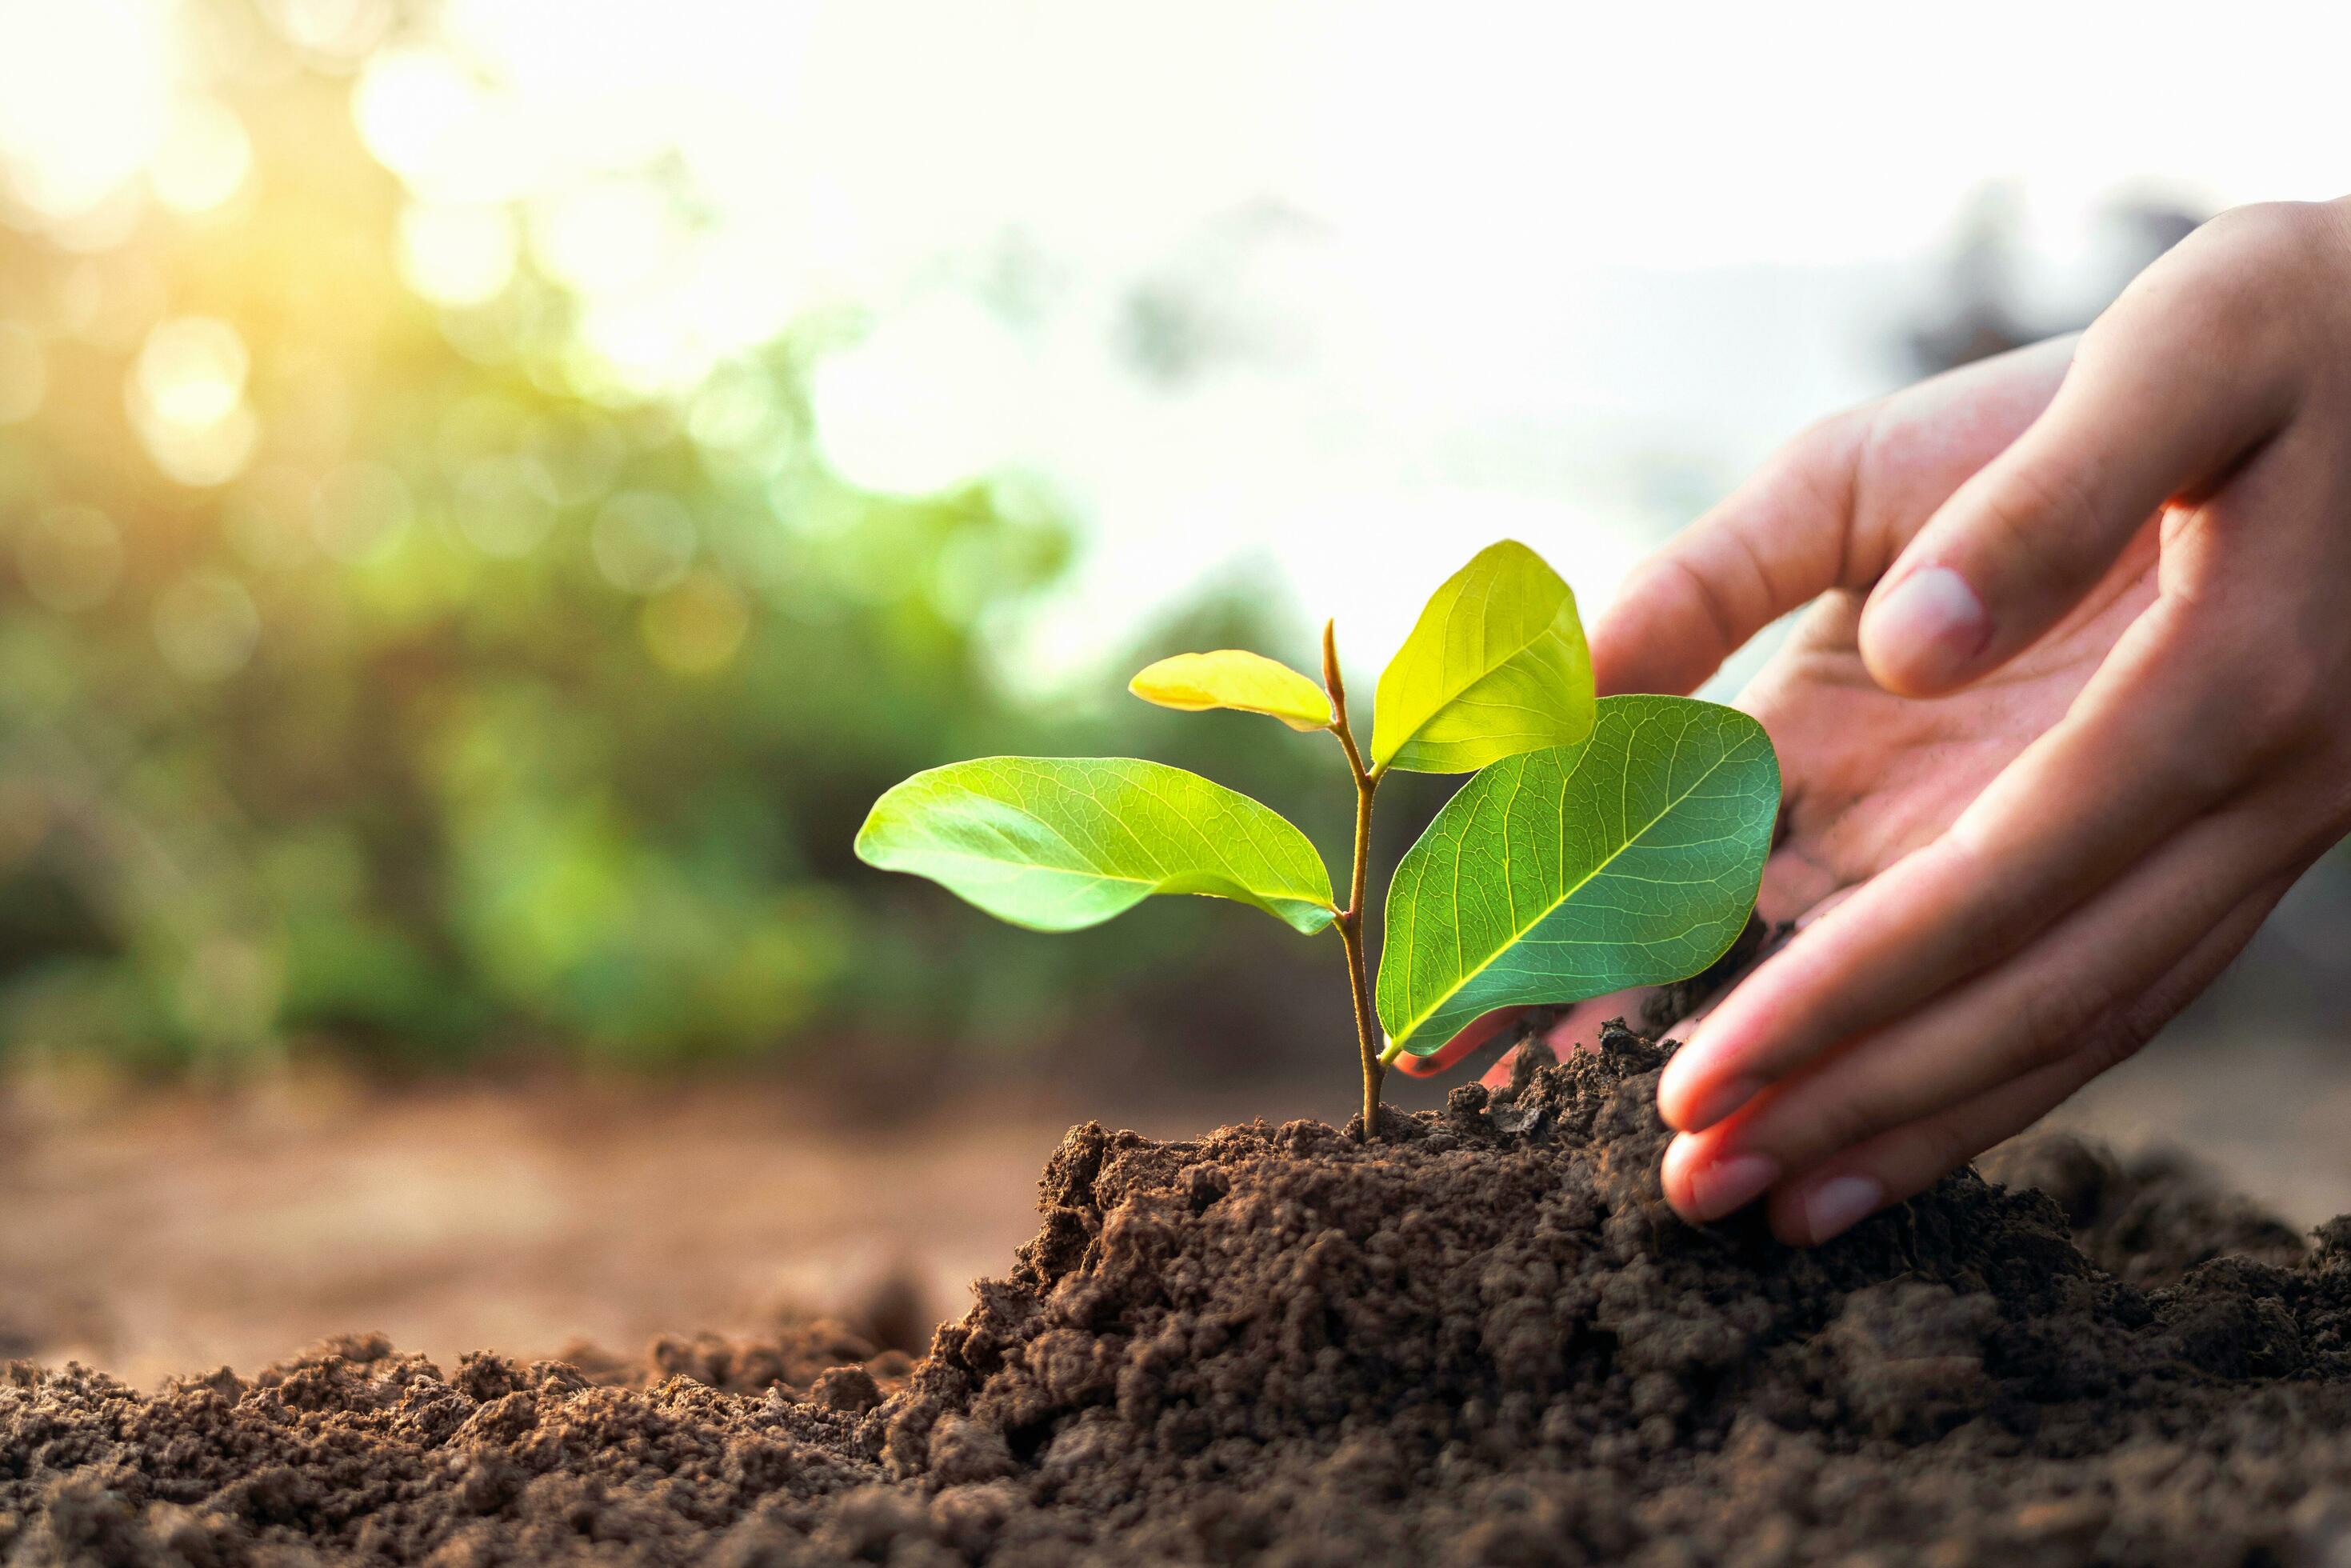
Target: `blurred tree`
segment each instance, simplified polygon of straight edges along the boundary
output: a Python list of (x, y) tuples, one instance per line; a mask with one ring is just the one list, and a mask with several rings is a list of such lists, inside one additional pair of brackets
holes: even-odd
[(248, 160), (231, 193), (192, 214), (150, 200), (104, 239), (20, 210), (0, 237), (0, 1051), (87, 1051), (155, 1067), (231, 1074), (312, 1043), (386, 1064), (450, 1064), (517, 1051), (647, 1067), (855, 1044), (858, 1071), (899, 1082), (956, 1052), (1034, 1056), (1133, 1009), (1134, 981), (1249, 959), (1198, 946), (1196, 922), (1142, 923), (1074, 944), (1039, 943), (853, 864), (850, 839), (869, 801), (910, 770), (979, 752), (1147, 749), (1282, 795), (1327, 759), (1256, 752), (1214, 727), (1164, 731), (1140, 704), (1061, 716), (1014, 701), (997, 680), (991, 650), (1071, 559), (1068, 522), (1012, 479), (914, 500), (861, 494), (828, 472), (810, 434), (809, 368), (862, 324), (822, 316), (659, 396), (627, 391), (580, 347), (578, 298), (526, 257), (488, 249), (511, 272), (478, 291), (451, 279), (482, 246), (410, 203), (354, 132), (347, 83), (257, 27), (216, 106)]

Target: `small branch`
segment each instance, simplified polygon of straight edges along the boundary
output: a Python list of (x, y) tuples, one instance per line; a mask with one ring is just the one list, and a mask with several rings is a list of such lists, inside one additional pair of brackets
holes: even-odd
[(1326, 622), (1323, 636), (1323, 675), (1333, 710), (1332, 730), (1345, 751), (1356, 789), (1356, 808), (1348, 904), (1336, 920), (1345, 951), (1362, 1062), (1364, 1139), (1367, 1144), (1377, 1136), (1380, 1094), (1387, 1062), (1381, 1051), (1363, 932), (1367, 887), (1371, 815), (1379, 777), (1365, 767), (1350, 725), (1335, 644), (1335, 622)]

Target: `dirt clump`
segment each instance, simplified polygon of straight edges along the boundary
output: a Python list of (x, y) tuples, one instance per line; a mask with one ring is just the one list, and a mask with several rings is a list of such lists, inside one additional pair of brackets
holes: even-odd
[(2221, 1204), (2188, 1202), (2182, 1178), (2046, 1155), (2060, 1198), (1960, 1175), (1819, 1250), (1785, 1249), (1752, 1221), (1691, 1228), (1662, 1203), (1653, 1090), (1663, 1051), (1614, 1027), (1595, 1051), (1519, 1072), (1509, 1090), (1458, 1089), (1442, 1113), (1386, 1115), (1378, 1145), (1311, 1122), (1240, 1126), (1177, 1145), (1088, 1125), (1071, 1132), (1044, 1172), (1040, 1233), (910, 1369), (858, 1345), (674, 1345), (633, 1372), (471, 1356), (451, 1374), (371, 1339), (340, 1342), (247, 1381), (222, 1373), (143, 1396), (87, 1372), (13, 1366), (0, 1385), (0, 1561), (840, 1563), (1320, 1563), (2342, 1562), (2351, 1551), (2351, 1220), (2334, 1222), (2308, 1247)]

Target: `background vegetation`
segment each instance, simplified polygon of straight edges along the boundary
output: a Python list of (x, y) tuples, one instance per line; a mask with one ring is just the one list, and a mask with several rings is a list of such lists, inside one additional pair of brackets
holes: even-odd
[[(488, 301), (437, 308), (402, 279), (401, 189), (355, 133), (344, 80), (309, 66), (257, 16), (244, 16), (244, 64), (221, 89), (247, 159), (227, 195), (192, 213), (146, 199), (105, 243), (30, 214), (0, 236), (0, 1052), (100, 1054), (137, 1065), (229, 1075), (308, 1048), (400, 1066), (542, 1056), (643, 1067), (859, 1046), (857, 1071), (884, 1075), (893, 1055), (1050, 1054), (1081, 1030), (1149, 1035), (1141, 958), (1157, 949), (1149, 987), (1232, 992), (1193, 912), (1162, 912), (1071, 943), (1036, 943), (852, 862), (851, 836), (871, 800), (914, 768), (985, 751), (1144, 752), (1203, 767), (1316, 817), (1302, 754), (1123, 703), (1067, 711), (1007, 695), (998, 644), (1071, 559), (1071, 528), (1048, 494), (1012, 476), (914, 501), (864, 494), (831, 475), (808, 438), (810, 362), (862, 329), (853, 315), (801, 320), (679, 397), (633, 392), (579, 349), (574, 298), (528, 262)], [(1284, 641), (1241, 589), (1135, 641), (1138, 657), (1196, 633)]]

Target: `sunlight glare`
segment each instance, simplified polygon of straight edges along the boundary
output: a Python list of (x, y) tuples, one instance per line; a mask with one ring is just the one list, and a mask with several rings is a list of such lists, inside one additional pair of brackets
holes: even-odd
[(458, 307), (476, 305), (496, 297), (514, 277), (518, 257), (518, 241), (512, 215), (504, 205), (412, 203), (403, 209), (400, 221), (400, 267), (402, 277), (420, 297), (437, 304)]
[(16, 197), (43, 218), (68, 219), (89, 212), (141, 171), (162, 144), (171, 119), (167, 48), (171, 32), (160, 0), (0, 0), (0, 174)]
[(539, 196), (528, 205), (532, 252), (549, 275), (591, 298), (622, 297), (644, 290), (677, 252), (669, 204), (647, 181), (605, 178)]
[(241, 190), (252, 168), (253, 153), (250, 138), (236, 115), (216, 101), (193, 100), (180, 106), (168, 136), (157, 150), (148, 169), (149, 182), (158, 200), (167, 208), (183, 214), (199, 214), (222, 206)]
[(918, 495), (937, 492), (983, 476), (1015, 457), (1022, 444), (1022, 417), (1040, 402), (1020, 345), (996, 317), (967, 298), (941, 294), (888, 317), (860, 344), (820, 361), (812, 374), (810, 394), (820, 444), (833, 471), (853, 485), (883, 493)]
[(165, 321), (151, 331), (130, 375), (125, 402), (132, 423), (161, 470), (182, 484), (199, 487), (223, 485), (242, 470), (256, 442), (259, 423), (244, 397), (249, 364), (243, 340), (228, 322), (207, 317), (183, 317)]
[(452, 203), (495, 203), (514, 200), (539, 188), (538, 138), (531, 122), (443, 49), (419, 46), (396, 46), (376, 54), (368, 62), (352, 98), (353, 119), (369, 151), (421, 197)]
[(228, 418), (242, 399), (249, 367), (246, 350), (235, 329), (225, 320), (206, 317), (184, 317), (163, 322), (150, 333), (133, 371), (136, 392), (158, 419), (192, 427), (206, 426)]

